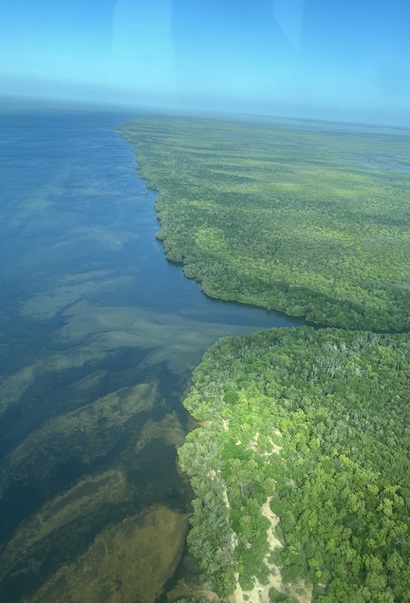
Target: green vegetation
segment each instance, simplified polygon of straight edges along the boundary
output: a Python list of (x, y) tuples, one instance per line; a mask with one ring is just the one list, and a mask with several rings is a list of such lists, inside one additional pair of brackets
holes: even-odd
[(272, 603), (296, 603), (295, 599), (284, 594), (274, 588), (272, 588), (269, 592), (269, 601)]
[(135, 144), (141, 173), (160, 194), (156, 205), (162, 226), (158, 236), (164, 243), (167, 259), (184, 264), (184, 274), (201, 282), (204, 292), (215, 298), (239, 301), (285, 312), (319, 324), (374, 330), (401, 330), (410, 327), (410, 309), (408, 257), (410, 246), (410, 179), (408, 153), (409, 137), (389, 134), (356, 133), (337, 130), (312, 130), (194, 119), (144, 117), (125, 124), (121, 130), (122, 136)]
[(192, 431), (179, 453), (181, 466), (191, 477), (196, 496), (192, 526), (188, 541), (194, 554), (200, 558), (204, 580), (222, 596), (233, 589), (235, 571), (239, 572), (241, 586), (249, 590), (255, 577), (264, 584), (270, 572), (269, 563), (264, 563), (268, 548), (266, 533), (270, 521), (260, 513), (261, 505), (271, 496), (270, 509), (281, 518), (276, 533), (283, 547), (276, 550), (269, 561), (282, 566), (284, 582), (293, 582), (301, 578), (314, 585), (314, 600), (322, 603), (381, 602), (410, 601), (409, 541), (408, 534), (410, 487), (410, 409), (408, 404), (410, 335), (383, 335), (366, 332), (302, 329), (276, 329), (242, 337), (226, 338), (210, 349), (194, 373), (192, 390), (185, 403), (188, 410), (196, 419), (210, 422), (210, 426)]
[(188, 541), (192, 553), (199, 559), (204, 583), (222, 597), (231, 594), (238, 582), (245, 592), (262, 584), (270, 601), (297, 602), (302, 588), (312, 585), (312, 600), (319, 603), (410, 603), (410, 546), (409, 542), (410, 482), (409, 333), (392, 334), (410, 327), (410, 282), (408, 266), (410, 231), (408, 136), (332, 129), (302, 129), (178, 118), (142, 118), (124, 125), (121, 134), (136, 145), (141, 173), (158, 193), (157, 210), (167, 259), (182, 263), (187, 277), (197, 279), (209, 296), (263, 306), (336, 328), (275, 329), (243, 337), (227, 338), (211, 348), (195, 372), (185, 407), (203, 426), (190, 433), (179, 452), (180, 466), (190, 477), (196, 498)]

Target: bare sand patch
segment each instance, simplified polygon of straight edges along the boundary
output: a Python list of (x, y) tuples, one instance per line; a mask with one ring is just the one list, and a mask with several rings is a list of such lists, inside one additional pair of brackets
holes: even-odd
[(261, 514), (269, 520), (270, 525), (267, 532), (267, 536), (269, 547), (269, 552), (265, 557), (264, 561), (270, 569), (270, 575), (268, 584), (264, 585), (256, 581), (254, 588), (250, 591), (243, 591), (238, 580), (239, 576), (235, 575), (237, 584), (234, 592), (229, 598), (229, 603), (269, 603), (269, 592), (272, 587), (281, 592), (287, 593), (300, 603), (311, 603), (312, 599), (312, 588), (308, 586), (301, 581), (292, 585), (284, 585), (281, 577), (280, 568), (269, 563), (269, 557), (271, 552), (278, 548), (282, 548), (282, 544), (275, 535), (274, 531), (279, 522), (278, 516), (274, 514), (270, 507), (271, 498), (270, 496), (261, 508)]

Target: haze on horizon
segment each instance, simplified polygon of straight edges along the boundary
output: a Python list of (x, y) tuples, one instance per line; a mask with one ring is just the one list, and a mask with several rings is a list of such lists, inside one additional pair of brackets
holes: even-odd
[(16, 0), (3, 6), (0, 24), (0, 91), (2, 95), (72, 100), (187, 110), (236, 112), (346, 121), (358, 121), (410, 126), (410, 3), (405, 0), (348, 0), (332, 2), (328, 0), (202, 0), (75, 0), (61, 3), (44, 0)]

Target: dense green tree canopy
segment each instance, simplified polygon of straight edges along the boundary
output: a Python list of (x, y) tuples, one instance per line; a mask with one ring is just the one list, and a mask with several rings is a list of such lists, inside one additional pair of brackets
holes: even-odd
[[(232, 592), (238, 581), (245, 591), (256, 585), (267, 585), (270, 600), (292, 603), (297, 599), (297, 584), (312, 586), (313, 601), (320, 603), (410, 603), (410, 434), (409, 375), (410, 271), (409, 136), (333, 127), (295, 128), (193, 119), (144, 117), (124, 125), (121, 134), (136, 146), (141, 173), (160, 194), (156, 204), (167, 259), (184, 264), (185, 275), (199, 281), (207, 295), (280, 310), (332, 328), (277, 329), (221, 341), (208, 351), (193, 377), (193, 385), (184, 405), (203, 426), (190, 433), (179, 453), (181, 468), (189, 474), (194, 492), (192, 527), (187, 541), (193, 554), (199, 559), (205, 583), (223, 597)], [(275, 572), (280, 580), (269, 582)]]
[(167, 259), (183, 263), (186, 276), (200, 281), (205, 292), (210, 296), (253, 304), (299, 316), (320, 324), (377, 330), (401, 330), (409, 327), (410, 308), (408, 259), (410, 246), (410, 166), (408, 158), (409, 136), (327, 129), (304, 129), (195, 119), (143, 117), (125, 124), (120, 133), (135, 145), (141, 173), (160, 194), (157, 203), (161, 227), (158, 237), (164, 241)]
[(189, 538), (193, 551), (201, 560), (205, 579), (222, 595), (232, 588), (234, 570), (239, 572), (242, 585), (252, 587), (254, 576), (262, 582), (270, 569), (263, 565), (267, 550), (266, 532), (269, 524), (259, 511), (267, 496), (271, 496), (271, 509), (281, 518), (276, 530), (283, 546), (271, 559), (282, 568), (285, 583), (303, 578), (314, 585), (315, 600), (321, 603), (398, 602), (410, 601), (409, 535), (410, 493), (410, 436), (409, 377), (410, 335), (379, 335), (368, 332), (302, 328), (298, 329), (279, 329), (223, 340), (208, 351), (194, 375), (192, 391), (184, 403), (194, 417), (211, 424), (190, 433), (180, 453), (181, 466), (191, 475), (195, 494), (193, 525)]

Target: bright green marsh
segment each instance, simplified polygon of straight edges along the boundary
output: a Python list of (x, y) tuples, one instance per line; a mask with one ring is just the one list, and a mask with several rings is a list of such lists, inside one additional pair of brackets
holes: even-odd
[(135, 144), (141, 173), (160, 194), (156, 204), (162, 226), (158, 237), (163, 240), (168, 259), (184, 263), (184, 274), (201, 282), (204, 292), (213, 297), (257, 305), (305, 318), (311, 322), (357, 329), (400, 330), (409, 328), (409, 315), (410, 187), (409, 136), (344, 130), (329, 126), (318, 129), (288, 128), (265, 124), (257, 125), (197, 119), (167, 118), (141, 118), (123, 125), (121, 135)]

